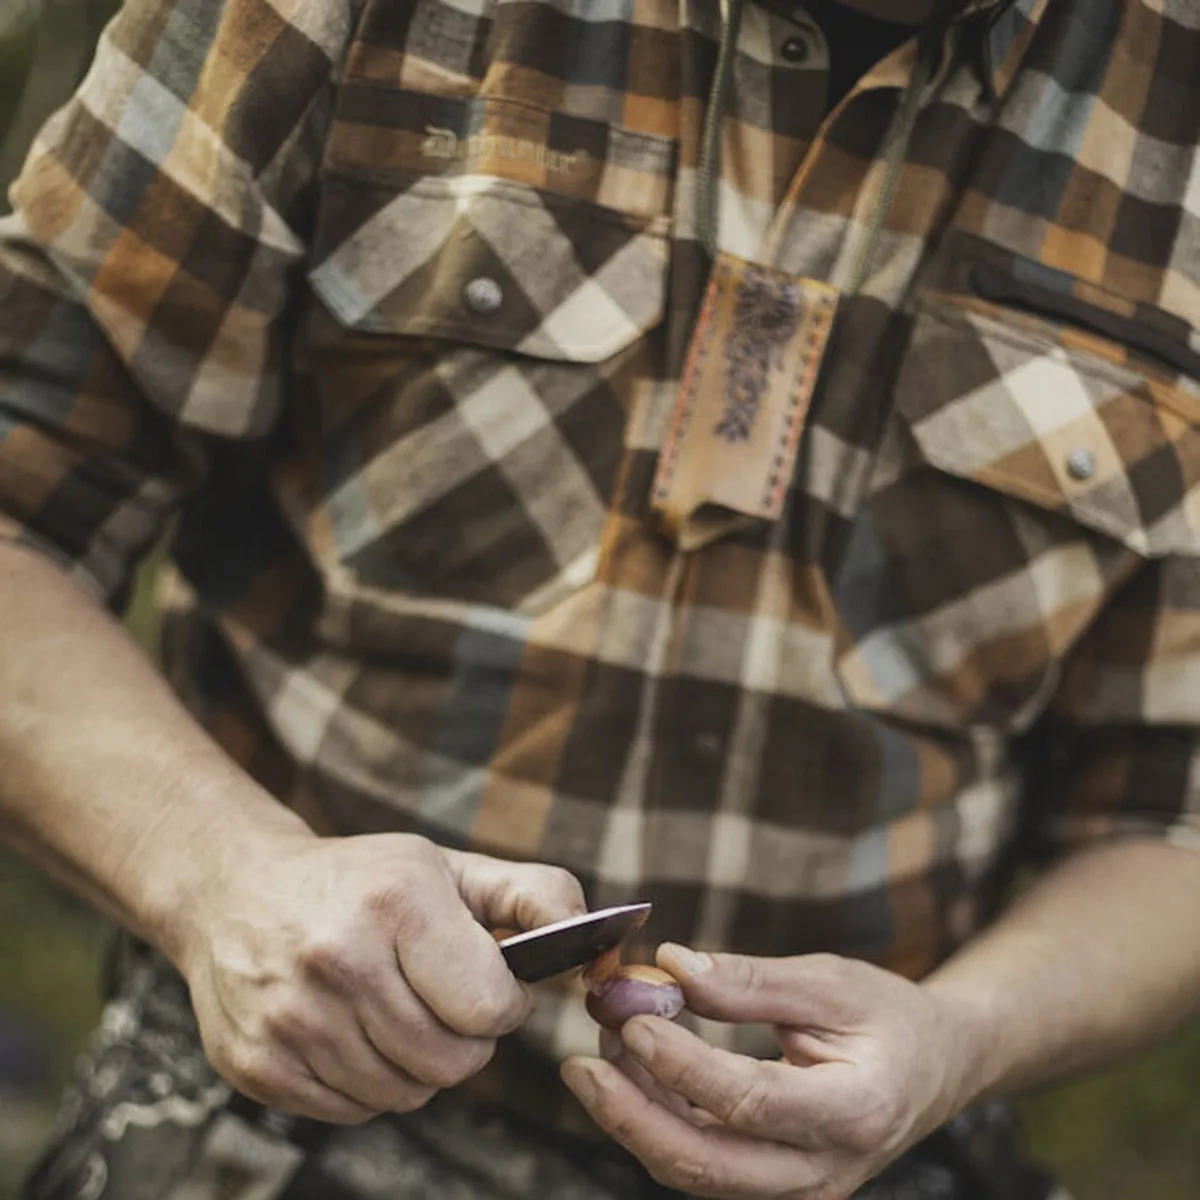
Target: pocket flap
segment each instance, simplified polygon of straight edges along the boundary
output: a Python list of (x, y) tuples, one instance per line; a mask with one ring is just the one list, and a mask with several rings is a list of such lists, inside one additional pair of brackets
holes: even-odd
[(665, 229), (576, 198), (564, 198), (524, 185), (485, 176), (418, 178), (404, 191), (363, 182), (327, 180), (309, 285), (344, 325), (364, 332), (449, 339), (554, 361), (599, 362), (624, 349), (662, 319), (668, 247)]
[(916, 319), (910, 348), (897, 382), (896, 404), (926, 462), (938, 469), (1052, 511), (1117, 540), (1144, 556), (1200, 553), (1200, 400), (1185, 390), (1066, 343), (1048, 322), (1043, 329), (974, 309), (970, 303), (941, 297), (925, 301)]

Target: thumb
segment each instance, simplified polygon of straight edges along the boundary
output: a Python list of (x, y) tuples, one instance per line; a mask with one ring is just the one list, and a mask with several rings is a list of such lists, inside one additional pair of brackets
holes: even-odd
[(688, 1009), (699, 1016), (731, 1023), (761, 1022), (781, 1026), (813, 1028), (841, 1028), (860, 1020), (863, 1010), (858, 987), (851, 985), (852, 964), (835, 956), (825, 954), (776, 958), (731, 954), (702, 954), (667, 942), (658, 948), (657, 964), (676, 978), (683, 989)]

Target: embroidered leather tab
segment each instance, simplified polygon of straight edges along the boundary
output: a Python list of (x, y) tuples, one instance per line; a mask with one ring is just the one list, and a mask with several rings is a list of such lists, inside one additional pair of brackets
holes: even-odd
[(721, 254), (716, 259), (688, 356), (653, 488), (652, 504), (683, 549), (695, 549), (749, 520), (777, 520), (781, 514), (794, 468), (804, 424), (837, 310), (838, 292), (827, 285)]

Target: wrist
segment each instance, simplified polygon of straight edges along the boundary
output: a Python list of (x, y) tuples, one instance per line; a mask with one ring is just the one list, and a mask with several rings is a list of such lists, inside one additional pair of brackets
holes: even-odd
[(1000, 1040), (997, 1035), (998, 1019), (993, 996), (952, 976), (938, 973), (930, 977), (920, 985), (933, 1009), (936, 1027), (941, 1031), (944, 1057), (946, 1116), (950, 1117), (991, 1095), (1001, 1075), (997, 1062)]
[(136, 914), (141, 933), (186, 974), (185, 963), (193, 957), (193, 947), (205, 939), (206, 917), (243, 875), (260, 873), (264, 866), (317, 836), (303, 820), (239, 772), (223, 772), (225, 778), (206, 777), (174, 791), (171, 804), (164, 805), (154, 828), (148, 829), (131, 856), (141, 869), (142, 883)]

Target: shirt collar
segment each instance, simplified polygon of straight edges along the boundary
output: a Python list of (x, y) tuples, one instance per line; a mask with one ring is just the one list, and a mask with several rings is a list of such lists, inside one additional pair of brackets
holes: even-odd
[[(956, 25), (964, 26), (978, 21), (983, 28), (979, 64), (985, 83), (996, 97), (1002, 99), (1018, 72), (1050, 0), (966, 0), (954, 19)], [(933, 7), (936, 0), (906, 0), (898, 5), (897, 0), (838, 0), (867, 15), (895, 21), (898, 14), (918, 25)], [(797, 19), (803, 13), (803, 0), (758, 0), (761, 7), (768, 8), (789, 19)]]

